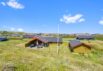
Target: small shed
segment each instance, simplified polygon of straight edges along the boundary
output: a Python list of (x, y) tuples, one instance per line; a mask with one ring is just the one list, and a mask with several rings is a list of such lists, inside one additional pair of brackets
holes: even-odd
[(95, 38), (91, 35), (78, 35), (76, 38), (76, 39), (81, 40), (93, 40)]
[(5, 37), (0, 37), (0, 41), (6, 41), (9, 40)]
[(79, 41), (80, 40), (71, 40), (69, 43), (69, 48), (71, 52), (82, 53), (87, 53), (91, 51), (91, 49), (90, 45), (88, 45)]

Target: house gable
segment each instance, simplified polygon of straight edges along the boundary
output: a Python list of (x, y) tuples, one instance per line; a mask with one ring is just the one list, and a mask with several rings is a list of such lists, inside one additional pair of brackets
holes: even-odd
[(81, 53), (85, 53), (90, 52), (91, 48), (89, 48), (89, 47), (84, 45), (80, 45), (80, 46), (74, 48), (73, 51), (74, 52)]

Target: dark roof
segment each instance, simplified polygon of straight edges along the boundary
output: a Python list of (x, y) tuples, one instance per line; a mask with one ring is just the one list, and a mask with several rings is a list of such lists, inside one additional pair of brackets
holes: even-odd
[(47, 40), (40, 36), (34, 36), (32, 40), (38, 39), (39, 40), (46, 43), (49, 42)]
[(77, 38), (84, 39), (92, 39), (95, 38), (91, 35), (78, 35)]
[(62, 38), (52, 37), (46, 37), (38, 36), (33, 37), (35, 38), (35, 37), (40, 39), (44, 41), (51, 42), (62, 42)]
[(92, 48), (90, 46), (86, 44), (81, 42), (78, 40), (71, 40), (69, 43), (69, 47), (71, 50), (82, 45), (87, 46), (85, 47)]
[(71, 48), (73, 48), (77, 46), (83, 44), (78, 40), (71, 40), (69, 43)]
[(62, 39), (61, 38), (49, 37), (43, 37), (49, 42), (62, 42)]

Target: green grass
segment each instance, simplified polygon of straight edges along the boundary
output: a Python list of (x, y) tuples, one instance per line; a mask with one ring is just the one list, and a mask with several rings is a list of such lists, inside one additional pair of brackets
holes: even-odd
[[(66, 43), (66, 42), (62, 44), (59, 48), (59, 54), (57, 53), (57, 49), (56, 45), (52, 45), (49, 47), (47, 47), (39, 49), (24, 48), (24, 46), (23, 45), (29, 40), (27, 39), (23, 40), (10, 40), (6, 42), (0, 42), (0, 71), (2, 70), (3, 66), (5, 66), (7, 64), (11, 64), (15, 66), (16, 67), (16, 71), (103, 71), (103, 46), (102, 48), (103, 44), (103, 41), (98, 41), (96, 40), (90, 41), (90, 43), (92, 47), (92, 52), (88, 54), (86, 54), (84, 55), (71, 53), (67, 47), (68, 43)], [(68, 41), (69, 39), (66, 39), (66, 38), (62, 40), (64, 41)], [(84, 40), (86, 41), (81, 41), (87, 43), (88, 43), (88, 41)], [(71, 39), (70, 37), (70, 41)]]

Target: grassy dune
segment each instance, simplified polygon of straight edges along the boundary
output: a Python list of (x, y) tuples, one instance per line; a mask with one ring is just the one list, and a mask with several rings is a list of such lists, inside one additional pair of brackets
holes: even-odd
[[(38, 49), (24, 48), (24, 44), (28, 41), (26, 40), (10, 40), (6, 42), (0, 42), (0, 71), (1, 71), (4, 66), (7, 65), (12, 65), (16, 67), (16, 71), (103, 71), (103, 41), (100, 41), (96, 40), (88, 42), (89, 41), (84, 41), (82, 42), (89, 43), (92, 47), (92, 52), (88, 54), (82, 55), (83, 54), (79, 54), (71, 53), (67, 47), (67, 42), (63, 43), (59, 48), (59, 53), (58, 55), (56, 45), (52, 45), (49, 47)], [(63, 41), (67, 41), (66, 39)]]

